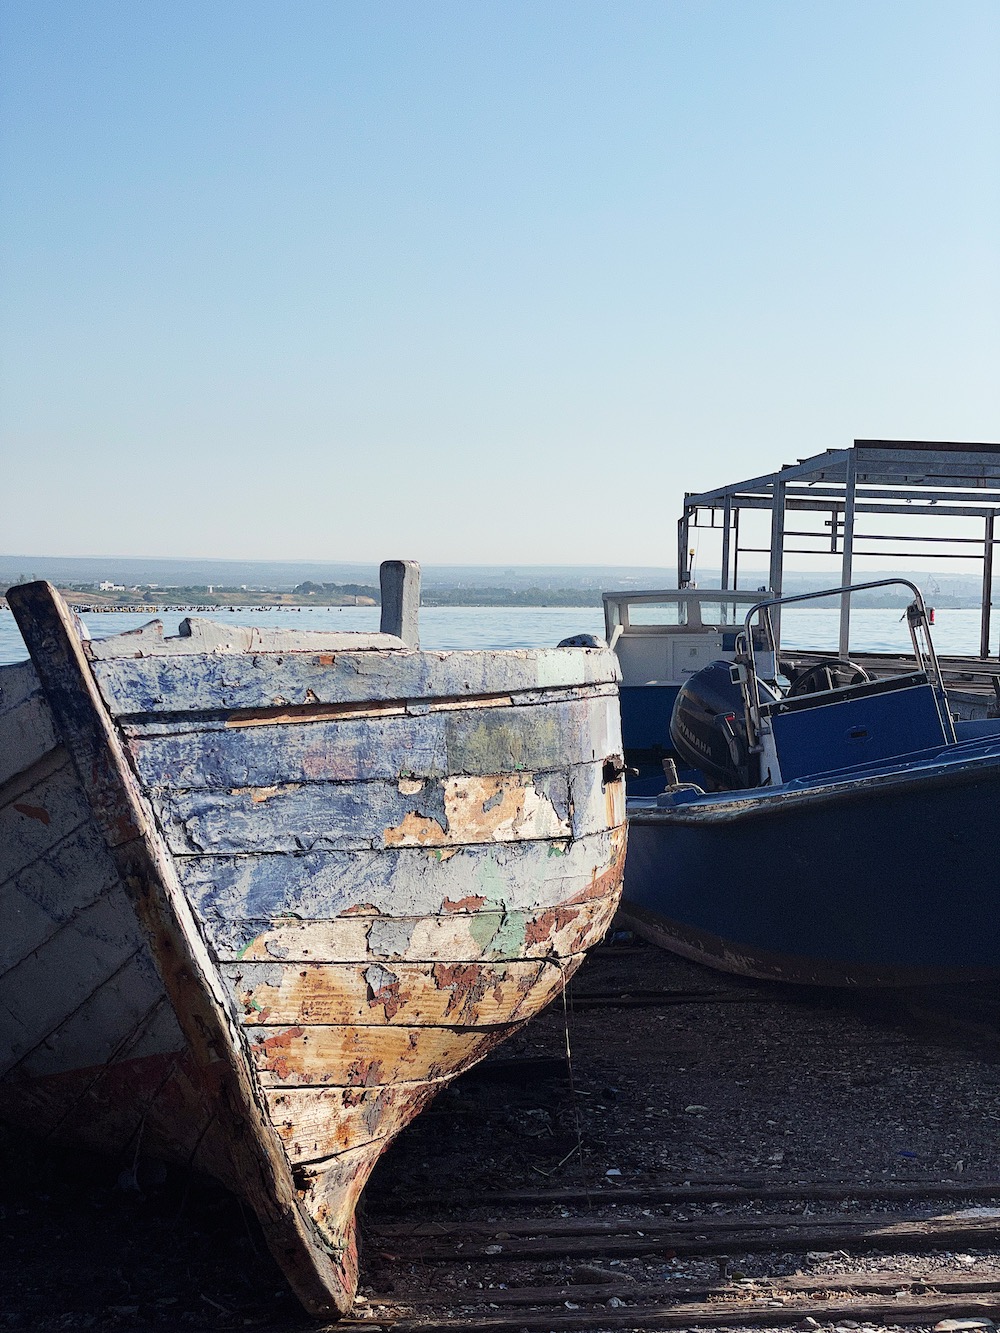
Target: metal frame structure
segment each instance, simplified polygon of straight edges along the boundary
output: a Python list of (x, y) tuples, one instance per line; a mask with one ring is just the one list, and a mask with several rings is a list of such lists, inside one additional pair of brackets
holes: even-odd
[[(852, 448), (827, 451), (772, 473), (697, 494), (687, 493), (678, 527), (678, 588), (690, 586), (689, 550), (691, 529), (722, 527), (722, 591), (736, 586), (740, 554), (762, 549), (740, 545), (739, 522), (742, 509), (770, 510), (771, 521), (769, 588), (774, 597), (781, 598), (784, 555), (824, 553), (819, 547), (788, 547), (786, 537), (815, 539), (826, 534), (789, 530), (787, 521), (790, 511), (828, 512), (829, 542), (825, 552), (841, 555), (841, 586), (851, 585), (854, 557), (928, 557), (979, 561), (982, 566), (980, 657), (989, 657), (995, 523), (1000, 511), (1000, 443), (855, 440)], [(901, 535), (856, 530), (858, 516), (873, 514), (926, 518), (957, 517), (979, 520), (983, 525), (981, 537)], [(841, 595), (839, 651), (844, 658), (849, 655), (850, 597)], [(932, 550), (938, 544), (975, 547), (971, 551)], [(880, 549), (856, 550), (856, 542), (888, 543)]]

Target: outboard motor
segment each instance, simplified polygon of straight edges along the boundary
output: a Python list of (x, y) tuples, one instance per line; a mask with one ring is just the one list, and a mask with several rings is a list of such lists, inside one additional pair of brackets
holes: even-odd
[[(731, 661), (714, 661), (694, 675), (681, 687), (673, 707), (670, 724), (671, 743), (682, 760), (702, 773), (715, 790), (735, 790), (759, 785), (758, 755), (751, 753), (747, 736), (741, 688), (732, 680)], [(758, 679), (761, 702), (767, 702), (779, 698), (771, 688)]]

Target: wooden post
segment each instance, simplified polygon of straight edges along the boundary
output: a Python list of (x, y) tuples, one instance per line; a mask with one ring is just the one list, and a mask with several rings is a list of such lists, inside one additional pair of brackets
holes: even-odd
[(420, 565), (417, 561), (384, 561), (380, 567), (381, 607), (380, 631), (400, 637), (408, 647), (417, 649), (419, 644)]

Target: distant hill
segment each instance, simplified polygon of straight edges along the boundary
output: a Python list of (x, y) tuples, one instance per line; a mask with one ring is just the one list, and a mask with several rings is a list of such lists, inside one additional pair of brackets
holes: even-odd
[[(341, 600), (348, 594), (371, 595), (378, 587), (378, 566), (370, 563), (326, 562), (295, 562), (0, 555), (0, 595), (11, 583), (43, 577), (66, 589), (108, 582), (128, 588), (154, 586), (160, 591), (176, 589), (191, 601), (195, 590), (213, 588), (217, 599), (228, 590), (290, 594), (304, 586), (316, 590), (310, 600), (323, 600), (322, 588), (330, 598)], [(427, 605), (599, 605), (601, 591), (676, 587), (676, 573), (672, 567), (519, 565), (495, 566), (427, 565), (422, 568), (423, 599)], [(898, 575), (915, 581), (930, 602), (940, 607), (978, 606), (981, 592), (978, 578), (895, 570), (857, 572), (857, 582)], [(837, 572), (820, 574), (785, 569), (784, 591), (790, 595), (837, 585)], [(904, 606), (908, 596), (904, 588), (859, 595), (856, 605)], [(765, 570), (741, 569), (740, 587), (754, 590), (766, 584)], [(699, 587), (718, 586), (719, 571), (704, 568), (698, 572)], [(296, 599), (306, 600), (309, 594), (295, 593)]]
[[(302, 583), (349, 585), (378, 584), (378, 564), (335, 562), (280, 562), (213, 560), (25, 556), (0, 554), (0, 591), (21, 579), (44, 578), (61, 585), (108, 582), (130, 586), (156, 584), (162, 587), (224, 586), (290, 591)], [(427, 588), (586, 589), (669, 586), (677, 581), (675, 573), (668, 568), (603, 566), (449, 566), (425, 565), (422, 569), (422, 584)]]

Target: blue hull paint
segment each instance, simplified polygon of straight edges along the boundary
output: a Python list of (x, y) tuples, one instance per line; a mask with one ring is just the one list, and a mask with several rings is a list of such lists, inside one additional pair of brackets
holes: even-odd
[(643, 934), (684, 954), (744, 974), (829, 984), (905, 984), (1000, 973), (1000, 840), (996, 837), (1000, 799), (1000, 746), (983, 738), (941, 748), (893, 765), (873, 765), (769, 789), (704, 796), (670, 808), (631, 808), (623, 907)]

